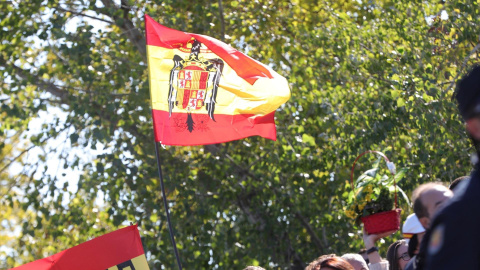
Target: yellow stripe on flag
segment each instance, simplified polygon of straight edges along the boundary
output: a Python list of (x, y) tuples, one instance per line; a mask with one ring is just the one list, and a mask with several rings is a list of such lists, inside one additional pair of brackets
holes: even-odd
[[(266, 115), (276, 110), (279, 106), (287, 101), (290, 97), (290, 93), (287, 80), (272, 70), (269, 70), (274, 78), (272, 79), (261, 77), (252, 85), (237, 75), (237, 74), (226, 62), (225, 64), (222, 73), (216, 100), (215, 114), (233, 115), (242, 114)], [(185, 53), (178, 49), (169, 49), (155, 46), (147, 45), (151, 98), (153, 110), (169, 111), (168, 101), (169, 83), (169, 75), (174, 65), (173, 59), (176, 54), (186, 60), (191, 53)], [(219, 57), (211, 52), (202, 52), (200, 55), (206, 59), (212, 59)], [(173, 113), (179, 112), (184, 113), (186, 112), (180, 104), (173, 108)], [(196, 113), (205, 114), (205, 110), (194, 110), (190, 113)], [(177, 98), (183, 98), (183, 93), (178, 93)], [(194, 72), (194, 76), (200, 76), (200, 72)], [(192, 89), (198, 89), (198, 83), (196, 83)]]

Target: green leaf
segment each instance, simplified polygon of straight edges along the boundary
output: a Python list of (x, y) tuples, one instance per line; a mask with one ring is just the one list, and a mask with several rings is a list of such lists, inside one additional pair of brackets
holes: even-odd
[(80, 135), (73, 133), (75, 134), (71, 134), (70, 136), (70, 140), (72, 145), (77, 143), (79, 136)]
[(316, 145), (315, 140), (315, 138), (305, 133), (302, 136), (302, 141), (305, 143), (309, 144), (310, 146), (314, 146)]

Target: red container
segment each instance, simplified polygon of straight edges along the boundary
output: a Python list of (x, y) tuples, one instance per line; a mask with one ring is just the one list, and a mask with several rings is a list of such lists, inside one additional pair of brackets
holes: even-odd
[(399, 230), (400, 226), (401, 215), (401, 209), (398, 208), (393, 210), (379, 213), (363, 217), (361, 217), (361, 220), (367, 233), (370, 234), (377, 234), (389, 231)]

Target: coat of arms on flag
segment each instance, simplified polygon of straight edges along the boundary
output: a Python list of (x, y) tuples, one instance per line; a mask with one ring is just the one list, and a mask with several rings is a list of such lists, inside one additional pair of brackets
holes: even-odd
[(232, 48), (223, 42), (207, 36), (183, 32), (168, 28), (156, 22), (149, 16), (145, 15), (148, 66), (153, 122), (156, 141), (166, 145), (195, 145), (219, 143), (240, 139), (255, 135), (274, 140), (276, 139), (276, 132), (274, 114), (277, 109), (290, 98), (290, 91), (287, 80), (265, 65)]
[(188, 113), (187, 122), (187, 128), (191, 133), (194, 128), (194, 123), (190, 113), (191, 111), (198, 110), (204, 107), (211, 119), (215, 122), (214, 115), (215, 105), (219, 82), (222, 73), (224, 62), (220, 59), (205, 59), (200, 55), (201, 43), (192, 38), (191, 42), (187, 43), (191, 48), (189, 57), (185, 59), (178, 55), (173, 56), (174, 65), (170, 73), (169, 90), (168, 94), (169, 112), (169, 118), (172, 114), (172, 110), (174, 106), (179, 106)]

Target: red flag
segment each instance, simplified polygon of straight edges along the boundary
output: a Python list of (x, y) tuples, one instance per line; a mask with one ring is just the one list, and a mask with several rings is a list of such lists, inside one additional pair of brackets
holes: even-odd
[(133, 225), (101, 236), (46, 258), (41, 259), (12, 269), (15, 270), (88, 270), (119, 270), (126, 269), (149, 270), (145, 256), (137, 226)]
[(155, 136), (156, 141), (166, 145), (196, 145), (226, 142), (256, 135), (276, 141), (274, 117), (275, 110), (289, 99), (290, 91), (287, 80), (267, 66), (245, 55), (219, 40), (206, 36), (178, 31), (161, 25), (146, 14), (145, 19), (150, 88)]

